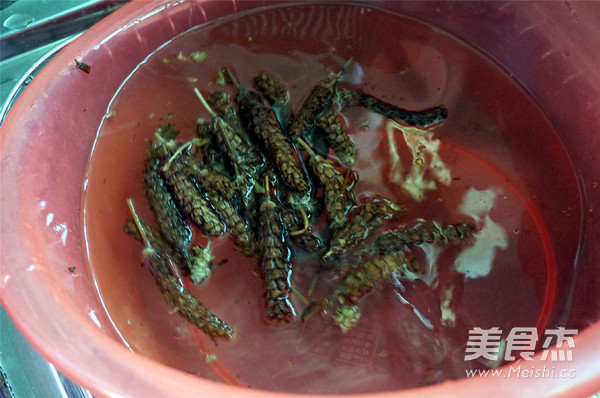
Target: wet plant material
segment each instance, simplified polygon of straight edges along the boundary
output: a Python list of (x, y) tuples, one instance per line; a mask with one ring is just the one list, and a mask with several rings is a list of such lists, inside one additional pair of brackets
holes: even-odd
[[(210, 172), (202, 166), (199, 160), (186, 151), (181, 151), (170, 158), (162, 169), (169, 177), (173, 173), (178, 173), (181, 178), (178, 183), (182, 184), (185, 179), (191, 185), (201, 188), (193, 190), (188, 200), (192, 203), (201, 203), (202, 207), (198, 207), (199, 216), (189, 216), (211, 236), (219, 236), (227, 231), (233, 241), (243, 253), (250, 254), (254, 252), (256, 244), (254, 234), (250, 227), (241, 216), (237, 208), (232, 201), (235, 193), (227, 177), (214, 171)], [(176, 177), (170, 178), (177, 181)], [(178, 188), (174, 187), (174, 192)]]
[(254, 87), (263, 95), (272, 106), (280, 107), (288, 102), (286, 91), (276, 77), (268, 71), (262, 71), (253, 77)]
[(251, 147), (248, 143), (248, 138), (238, 114), (235, 104), (231, 98), (229, 92), (218, 90), (213, 92), (208, 96), (207, 101), (217, 115), (225, 121), (235, 132), (243, 143), (245, 149), (250, 149)]
[[(161, 232), (141, 220), (141, 225), (144, 230), (146, 239), (151, 246), (164, 253), (180, 267), (186, 267), (189, 259), (189, 252), (177, 250), (163, 237)], [(133, 219), (130, 219), (123, 225), (123, 229), (127, 235), (143, 243), (144, 243), (142, 235), (139, 232), (137, 225)]]
[[(215, 258), (210, 249), (210, 240), (204, 249), (197, 245), (192, 246), (191, 251), (183, 253), (174, 249), (163, 237), (160, 231), (140, 220), (141, 227), (144, 229), (146, 239), (150, 245), (165, 254), (168, 258), (182, 269), (188, 275), (195, 284), (202, 284), (211, 274), (216, 265), (213, 261)], [(144, 241), (134, 219), (129, 219), (123, 226), (124, 231), (129, 236), (143, 243)]]
[(290, 300), (291, 288), (290, 280), (292, 271), (292, 264), (290, 258), (290, 251), (285, 241), (284, 228), (281, 218), (280, 206), (273, 200), (269, 188), (268, 177), (265, 177), (265, 192), (261, 197), (259, 216), (261, 220), (261, 225), (259, 234), (260, 262), (264, 283), (264, 294), (266, 303), (267, 319), (271, 322), (289, 322), (295, 318), (296, 314)]
[(180, 145), (175, 139), (179, 135), (179, 131), (172, 123), (163, 123), (155, 130), (153, 138), (150, 142), (150, 146), (148, 151), (147, 158), (157, 158), (161, 160), (167, 159), (177, 150)]
[(199, 149), (205, 162), (223, 164), (225, 162), (223, 153), (221, 151), (215, 136), (212, 123), (202, 118), (198, 118), (196, 122), (196, 137), (204, 143)]
[(228, 176), (220, 172), (209, 164), (198, 170), (194, 175), (194, 176), (204, 190), (211, 193), (213, 192), (221, 196), (225, 200), (229, 201), (233, 200), (237, 193), (238, 189), (235, 181), (230, 180)]
[(210, 336), (213, 340), (218, 339), (230, 339), (233, 335), (234, 330), (223, 321), (213, 314), (194, 296), (186, 289), (181, 284), (178, 279), (173, 273), (169, 265), (169, 258), (161, 251), (154, 248), (146, 238), (144, 229), (133, 209), (133, 206), (129, 200), (129, 205), (137, 227), (139, 234), (142, 238), (145, 245), (142, 254), (163, 296), (174, 312), (178, 314)]
[(292, 117), (292, 111), (287, 94), (287, 91), (279, 81), (275, 75), (267, 71), (261, 71), (253, 78), (254, 86), (267, 100), (271, 106), (276, 116), (276, 117), (284, 131), (287, 131)]
[[(146, 161), (145, 168), (143, 175), (143, 184), (148, 202), (153, 213), (161, 235), (169, 246), (173, 248), (173, 251), (184, 257), (188, 252), (191, 245), (191, 230), (179, 209), (161, 173), (161, 161), (159, 157), (151, 156)], [(177, 262), (182, 266), (185, 262)]]
[(414, 246), (420, 245), (424, 243), (433, 244), (442, 244), (457, 243), (463, 240), (471, 237), (474, 230), (474, 226), (470, 224), (450, 224), (445, 226), (431, 225), (421, 225), (409, 228), (399, 230), (387, 231), (376, 238), (373, 245), (370, 249), (381, 254), (385, 254), (407, 250)]
[(412, 126), (417, 126), (426, 127), (440, 122), (448, 116), (447, 109), (442, 105), (418, 111), (408, 110), (386, 102), (372, 95), (366, 93), (361, 90), (357, 89), (340, 88), (340, 92), (339, 99), (346, 102), (345, 106), (359, 105), (383, 116), (394, 120), (401, 123), (405, 123)]
[(358, 306), (354, 305), (343, 305), (338, 307), (332, 317), (337, 326), (340, 328), (343, 333), (346, 333), (357, 325), (360, 319), (361, 315)]
[[(415, 279), (423, 277), (425, 269), (410, 252), (413, 247), (423, 244), (454, 244), (470, 239), (475, 228), (468, 224), (397, 226), (406, 211), (405, 205), (374, 194), (359, 196), (360, 175), (351, 168), (360, 150), (342, 126), (339, 113), (334, 113), (332, 104), (349, 105), (358, 105), (404, 123), (425, 126), (438, 122), (446, 116), (445, 108), (437, 107), (422, 111), (406, 111), (357, 90), (337, 87), (345, 66), (314, 86), (290, 125), (281, 117), (290, 104), (287, 91), (273, 74), (263, 71), (254, 76), (253, 83), (257, 91), (250, 90), (238, 82), (229, 69), (220, 69), (219, 74), (237, 93), (233, 102), (227, 87), (211, 93), (206, 99), (196, 87), (199, 115), (208, 113), (209, 119), (197, 118), (194, 139), (181, 143), (178, 130), (173, 124), (163, 123), (154, 131), (144, 164), (143, 185), (149, 205), (155, 217), (154, 226), (144, 223), (135, 216), (122, 227), (128, 235), (145, 243), (144, 256), (162, 294), (175, 311), (213, 338), (230, 338), (234, 330), (211, 313), (184, 288), (176, 263), (195, 284), (208, 283), (216, 264), (211, 242), (228, 238), (262, 277), (267, 322), (277, 324), (293, 322), (296, 318), (293, 293), (307, 305), (301, 319), (306, 320), (316, 312), (329, 313), (333, 322), (345, 333), (361, 321), (361, 299), (380, 284), (394, 278)], [(329, 284), (334, 280), (341, 281), (333, 293), (310, 303), (292, 284), (296, 257), (313, 262), (316, 270), (308, 289), (310, 297), (316, 284)], [(207, 239), (205, 245), (192, 241), (192, 237)], [(333, 278), (319, 278), (327, 272)]]
[(333, 231), (329, 244), (329, 250), (325, 256), (335, 254), (339, 255), (347, 249), (356, 246), (367, 238), (373, 230), (381, 226), (385, 222), (399, 219), (406, 213), (406, 207), (402, 205), (396, 204), (386, 199), (367, 199), (362, 202), (360, 206), (353, 211), (348, 220), (342, 227)]
[(268, 155), (286, 183), (299, 192), (305, 192), (309, 190), (310, 186), (294, 150), (272, 112), (265, 104), (259, 93), (247, 89), (240, 85), (231, 72), (227, 69), (227, 74), (234, 83), (238, 90), (236, 101), (238, 103), (240, 115), (247, 129), (261, 145), (263, 149)]
[(259, 206), (259, 192), (256, 191), (252, 180), (248, 178), (240, 178), (240, 184), (244, 184), (240, 188), (240, 212), (251, 231), (254, 231), (256, 235), (260, 221), (258, 214)]
[(91, 66), (75, 58), (74, 60), (77, 67), (79, 69), (84, 72), (88, 74), (91, 72)]
[(329, 112), (318, 118), (316, 123), (317, 131), (324, 136), (326, 140), (342, 163), (350, 167), (356, 160), (357, 150), (356, 145), (352, 139), (344, 130), (338, 116), (334, 112)]
[(235, 181), (232, 181), (224, 172), (219, 171), (215, 162), (205, 163), (202, 162), (196, 157), (188, 153), (182, 155), (183, 172), (187, 176), (195, 181), (205, 192), (218, 194), (224, 199), (228, 201), (233, 200), (237, 193), (237, 187)]
[(190, 279), (196, 284), (201, 284), (209, 278), (215, 265), (213, 261), (216, 257), (211, 253), (210, 239), (203, 250), (199, 245), (194, 245), (192, 249), (193, 254), (188, 258), (188, 266), (190, 270)]
[(208, 96), (207, 103), (212, 106), (213, 112), (213, 133), (223, 151), (229, 154), (229, 158), (236, 163), (237, 167), (250, 168), (256, 168), (263, 162), (260, 153), (253, 146), (249, 144), (249, 138), (244, 128), (238, 114), (237, 110), (228, 93), (223, 91), (215, 91)]
[[(416, 279), (425, 275), (425, 271), (423, 267), (414, 268), (416, 263), (405, 252), (374, 257), (366, 261), (358, 261), (352, 266), (340, 285), (333, 294), (325, 298), (312, 302), (305, 310), (302, 316), (302, 320), (307, 320), (313, 315), (332, 306), (355, 306), (361, 298), (370, 292), (380, 283), (395, 277), (401, 277), (409, 279)], [(357, 316), (345, 316), (344, 312), (348, 313), (348, 309), (342, 307), (336, 315), (338, 322), (344, 322), (342, 329), (346, 331), (358, 322)], [(359, 311), (355, 307), (353, 310)]]
[(199, 100), (211, 116), (212, 126), (211, 130), (214, 137), (214, 142), (216, 142), (225, 159), (229, 161), (231, 168), (234, 173), (239, 173), (239, 168), (243, 167), (244, 161), (243, 157), (244, 153), (239, 150), (245, 144), (239, 135), (237, 135), (233, 127), (213, 110), (200, 91), (196, 87), (194, 90)]
[(215, 315), (210, 312), (201, 302), (179, 283), (178, 279), (173, 274), (167, 264), (168, 258), (162, 253), (156, 251), (145, 254), (145, 258), (160, 290), (166, 300), (176, 313), (203, 331), (213, 339), (230, 339), (233, 335), (233, 329)]
[(323, 193), (328, 225), (331, 231), (337, 230), (346, 223), (346, 214), (351, 204), (347, 200), (343, 174), (338, 170), (332, 160), (325, 158), (316, 152), (303, 140), (299, 140), (299, 142), (309, 154), (308, 164), (313, 174), (318, 182), (323, 188)]
[(223, 223), (215, 212), (209, 201), (202, 195), (196, 185), (184, 172), (185, 165), (182, 161), (180, 155), (173, 158), (169, 159), (167, 164), (161, 168), (162, 173), (167, 183), (170, 187), (179, 206), (188, 218), (199, 227), (207, 234), (214, 237), (223, 235), (225, 228)]
[(331, 73), (329, 77), (316, 85), (312, 90), (296, 114), (290, 125), (289, 134), (290, 139), (294, 142), (299, 139), (307, 136), (314, 128), (317, 119), (329, 108), (332, 103), (336, 89), (337, 83), (345, 68), (351, 62), (351, 58), (337, 73)]
[(299, 220), (293, 212), (289, 211), (282, 207), (281, 210), (281, 219), (289, 237), (293, 242), (307, 252), (312, 253), (321, 253), (325, 248), (320, 237), (314, 234), (312, 228), (309, 224), (308, 218), (306, 214), (301, 212), (301, 217)]
[(250, 256), (256, 251), (256, 239), (253, 231), (249, 224), (243, 219), (238, 210), (231, 202), (225, 199), (216, 192), (209, 192), (207, 195), (209, 201), (223, 222), (230, 237), (243, 254)]

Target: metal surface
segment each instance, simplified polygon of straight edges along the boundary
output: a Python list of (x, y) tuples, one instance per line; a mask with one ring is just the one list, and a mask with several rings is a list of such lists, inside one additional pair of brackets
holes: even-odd
[(58, 372), (54, 366), (44, 360), (38, 352), (34, 350), (28, 342), (17, 330), (3, 308), (0, 308), (0, 379), (0, 385), (4, 386), (0, 391), (2, 397), (11, 398), (31, 397), (90, 398), (91, 394), (71, 382)]
[[(0, 126), (14, 102), (29, 83), (44, 65), (66, 45), (78, 36), (79, 34), (74, 35), (60, 40), (41, 47), (26, 53), (18, 55), (0, 64), (2, 67), (2, 82), (0, 99), (2, 104), (0, 111)], [(22, 71), (27, 65), (31, 65), (26, 71)]]
[[(0, 54), (0, 60), (5, 60), (22, 53), (57, 41), (82, 31), (90, 27), (103, 18), (122, 6), (124, 1), (103, 1), (99, 2), (95, 1), (84, 3), (85, 6), (76, 7), (68, 12), (46, 18), (42, 21), (31, 26), (27, 25), (23, 30), (14, 33), (10, 33), (2, 37), (2, 51)], [(65, 2), (57, 1), (50, 4), (59, 5)], [(3, 13), (15, 6), (15, 4), (3, 11)], [(40, 4), (37, 2), (28, 2), (33, 5)]]

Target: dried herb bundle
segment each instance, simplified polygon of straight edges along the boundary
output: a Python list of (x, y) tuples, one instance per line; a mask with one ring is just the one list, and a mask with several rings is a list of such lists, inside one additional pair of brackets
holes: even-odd
[(394, 277), (421, 278), (426, 270), (410, 253), (411, 247), (424, 243), (442, 244), (461, 241), (470, 237), (474, 228), (467, 224), (452, 224), (441, 227), (422, 225), (383, 233), (367, 248), (367, 237), (388, 222), (400, 220), (407, 208), (384, 198), (366, 197), (357, 199), (358, 174), (328, 156), (330, 148), (345, 166), (353, 166), (359, 149), (344, 129), (338, 115), (332, 111), (332, 103), (341, 101), (348, 105), (358, 105), (408, 124), (424, 126), (438, 122), (447, 116), (445, 108), (439, 107), (418, 111), (404, 110), (359, 90), (337, 87), (345, 66), (316, 85), (293, 119), (287, 91), (274, 75), (266, 71), (259, 72), (252, 80), (257, 91), (250, 90), (241, 85), (229, 69), (219, 71), (238, 90), (233, 102), (228, 91), (214, 91), (206, 100), (197, 88), (196, 93), (211, 121), (198, 118), (196, 126), (196, 138), (189, 142), (178, 142), (178, 129), (166, 122), (157, 129), (148, 152), (143, 175), (143, 183), (149, 205), (155, 216), (156, 227), (141, 222), (136, 215), (123, 226), (127, 234), (145, 244), (144, 256), (162, 294), (175, 311), (213, 338), (230, 338), (234, 330), (211, 313), (184, 288), (170, 266), (172, 261), (183, 268), (195, 283), (203, 283), (215, 267), (210, 240), (202, 247), (192, 240), (192, 228), (197, 228), (208, 237), (231, 239), (239, 252), (257, 266), (263, 279), (266, 319), (270, 323), (289, 323), (297, 316), (292, 301), (293, 251), (302, 250), (322, 265), (316, 275), (333, 261), (351, 261), (352, 266), (334, 267), (326, 272), (337, 272), (342, 281), (333, 294), (311, 303), (301, 316), (304, 320), (317, 311), (333, 306), (332, 319), (344, 332), (353, 328), (360, 320), (359, 300), (380, 283)]
[(268, 155), (287, 184), (299, 192), (304, 192), (308, 191), (310, 187), (303, 170), (296, 156), (293, 148), (271, 111), (264, 103), (262, 98), (259, 93), (247, 89), (240, 85), (230, 71), (226, 70), (230, 78), (235, 84), (238, 90), (236, 101), (238, 103), (240, 115), (247, 129), (261, 145)]

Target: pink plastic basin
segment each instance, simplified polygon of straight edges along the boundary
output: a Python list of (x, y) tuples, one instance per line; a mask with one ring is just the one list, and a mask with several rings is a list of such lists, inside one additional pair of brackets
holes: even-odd
[[(1, 301), (18, 327), (40, 353), (67, 376), (97, 396), (158, 397), (268, 395), (285, 394), (253, 390), (198, 378), (132, 352), (122, 344), (105, 312), (84, 254), (82, 216), (82, 183), (96, 133), (115, 92), (144, 58), (175, 36), (203, 22), (265, 5), (259, 1), (134, 1), (94, 27), (60, 53), (30, 84), (7, 117), (1, 131)], [(550, 363), (557, 375), (563, 370), (576, 377), (494, 377), (463, 379), (406, 391), (377, 393), (381, 396), (462, 396), (467, 390), (475, 395), (502, 396), (586, 396), (600, 391), (600, 266), (597, 260), (600, 254), (600, 160), (599, 153), (600, 100), (600, 4), (592, 2), (547, 2), (533, 3), (489, 2), (419, 2), (373, 1), (366, 5), (385, 8), (427, 22), (446, 31), (489, 56), (524, 86), (558, 133), (578, 175), (581, 197), (581, 238), (574, 264), (558, 264), (558, 293), (554, 311), (568, 311), (563, 326), (580, 330), (575, 339), (574, 360)], [(535, 361), (525, 364), (534, 373), (549, 366), (538, 354)], [(74, 67), (74, 57), (92, 66), (89, 75)]]

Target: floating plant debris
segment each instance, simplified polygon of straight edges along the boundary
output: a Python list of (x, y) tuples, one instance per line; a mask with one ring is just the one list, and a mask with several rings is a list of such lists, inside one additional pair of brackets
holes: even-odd
[(78, 60), (79, 59), (74, 59), (76, 66), (81, 70), (86, 73), (90, 73), (91, 69), (91, 66), (83, 62)]

